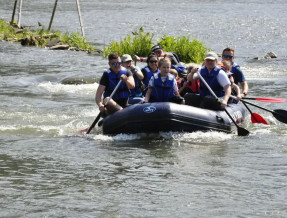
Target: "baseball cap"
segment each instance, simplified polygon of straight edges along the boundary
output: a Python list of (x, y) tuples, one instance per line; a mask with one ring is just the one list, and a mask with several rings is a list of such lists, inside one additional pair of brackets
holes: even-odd
[(121, 61), (123, 62), (132, 61), (132, 59), (130, 55), (128, 54), (124, 54), (123, 56), (122, 54)]
[(217, 60), (218, 58), (217, 54), (215, 52), (211, 51), (212, 52), (208, 52), (206, 55), (205, 60), (207, 59), (212, 60)]
[(162, 50), (162, 47), (159, 45), (155, 45), (151, 48), (151, 52), (155, 52), (157, 50)]

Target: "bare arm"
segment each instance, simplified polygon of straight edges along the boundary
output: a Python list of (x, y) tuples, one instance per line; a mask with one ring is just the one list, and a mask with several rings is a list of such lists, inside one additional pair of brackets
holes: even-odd
[(145, 102), (149, 102), (150, 97), (152, 90), (152, 88), (148, 88), (148, 89), (145, 96)]
[(225, 108), (227, 104), (229, 98), (231, 94), (231, 87), (229, 83), (228, 85), (224, 86), (225, 94), (222, 100), (221, 105), (222, 108)]
[(131, 69), (133, 73), (135, 73), (138, 79), (141, 80), (145, 77), (144, 76), (141, 70), (140, 69), (133, 66), (132, 67)]
[(231, 88), (234, 89), (237, 94), (236, 98), (237, 96), (237, 100), (240, 100), (241, 98), (240, 90), (239, 86), (233, 83), (232, 82)]
[(242, 97), (246, 97), (245, 96), (243, 93), (247, 94), (248, 92), (248, 88), (249, 88), (247, 83), (248, 82), (244, 81), (242, 83), (241, 81), (242, 91)]
[(104, 104), (102, 102), (102, 96), (105, 90), (106, 86), (102, 85), (99, 85), (95, 96), (95, 100), (101, 112), (105, 111), (104, 110)]
[(120, 79), (125, 82), (127, 86), (129, 89), (133, 89), (135, 88), (135, 84), (133, 76), (128, 76), (127, 78), (127, 76), (123, 74), (124, 75), (121, 75)]

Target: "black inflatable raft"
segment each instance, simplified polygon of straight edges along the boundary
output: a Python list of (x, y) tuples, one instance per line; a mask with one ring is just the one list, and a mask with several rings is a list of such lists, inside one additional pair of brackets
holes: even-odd
[[(229, 133), (231, 133), (234, 125), (227, 115), (225, 111), (215, 111), (167, 102), (159, 102), (155, 103), (149, 103), (132, 105), (107, 117), (103, 121), (103, 133), (106, 134), (135, 133), (153, 133), (173, 131), (180, 132), (209, 131), (219, 131)], [(240, 103), (238, 104), (230, 104), (226, 107), (228, 111), (237, 123), (243, 122), (246, 115), (245, 107)]]

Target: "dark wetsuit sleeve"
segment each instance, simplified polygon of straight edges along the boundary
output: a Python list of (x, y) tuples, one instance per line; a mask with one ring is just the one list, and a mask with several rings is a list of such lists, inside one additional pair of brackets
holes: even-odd
[(239, 68), (241, 67), (237, 67), (235, 70), (234, 74), (232, 75), (234, 79), (234, 83), (237, 84), (245, 81), (246, 80), (244, 75), (241, 69)]
[(105, 85), (103, 86), (107, 87), (109, 83), (109, 79), (107, 73), (103, 73), (102, 77), (101, 78), (99, 84), (101, 85)]

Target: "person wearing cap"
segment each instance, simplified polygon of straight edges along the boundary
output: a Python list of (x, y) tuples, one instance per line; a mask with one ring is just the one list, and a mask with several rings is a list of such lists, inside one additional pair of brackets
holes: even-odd
[[(242, 98), (246, 96), (248, 92), (248, 84), (242, 71), (240, 67), (237, 63), (234, 62), (234, 49), (229, 47), (228, 47), (224, 49), (222, 53), (222, 60), (225, 61), (231, 61), (232, 67), (231, 71), (233, 79), (235, 84), (238, 85), (240, 84), (242, 88), (241, 98), (242, 96)], [(219, 63), (220, 65), (222, 64), (220, 63)]]
[(130, 89), (130, 95), (128, 103), (130, 104), (134, 104), (144, 100), (144, 98), (142, 98), (142, 84), (143, 84), (141, 80), (144, 78), (143, 74), (139, 67), (135, 66), (133, 63), (131, 56), (128, 54), (123, 54), (121, 58), (122, 66), (132, 72), (134, 79), (135, 83), (135, 87), (134, 89)]
[[(105, 113), (107, 115), (115, 112), (122, 109), (128, 105), (128, 99), (130, 94), (128, 89), (134, 89), (135, 85), (132, 73), (125, 68), (121, 66), (121, 61), (120, 56), (116, 53), (111, 53), (108, 57), (109, 63), (109, 69), (105, 70), (100, 80), (98, 88), (96, 94), (95, 99), (100, 111)], [(117, 90), (114, 94), (112, 98), (109, 102), (108, 105), (104, 106), (105, 103), (121, 79), (122, 81)], [(104, 101), (102, 101), (102, 94), (104, 98)]]
[(207, 53), (204, 62), (204, 66), (197, 72), (188, 74), (188, 81), (193, 81), (199, 78), (198, 73), (202, 76), (207, 83), (221, 101), (219, 103), (213, 96), (203, 82), (200, 79), (200, 83), (199, 96), (192, 93), (188, 93), (184, 96), (186, 104), (203, 108), (215, 110), (220, 110), (224, 109), (227, 105), (227, 103), (231, 93), (231, 84), (229, 79), (226, 74), (222, 69), (222, 68), (217, 65), (217, 61), (218, 57), (215, 52), (212, 51)]
[[(163, 49), (160, 45), (155, 45), (151, 48), (151, 52), (155, 54), (158, 58), (160, 61), (160, 59), (165, 57), (165, 56), (169, 58), (171, 62), (171, 68), (177, 70), (180, 77), (186, 77), (186, 68), (180, 61), (177, 55), (177, 54), (170, 52), (165, 52)], [(134, 57), (135, 62), (136, 61), (140, 61), (142, 62), (147, 60), (147, 58), (145, 57), (138, 57), (136, 54)]]

